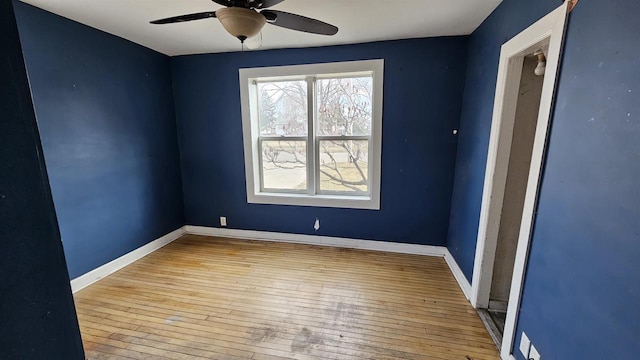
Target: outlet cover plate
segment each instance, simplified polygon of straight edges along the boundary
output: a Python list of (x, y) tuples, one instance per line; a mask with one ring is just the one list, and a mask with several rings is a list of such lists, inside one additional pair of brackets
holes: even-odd
[(227, 226), (227, 221), (226, 217), (222, 216), (220, 218), (220, 225), (224, 227)]
[(532, 360), (541, 360), (541, 356), (537, 350), (534, 345), (531, 345), (529, 356), (529, 359)]
[(520, 342), (519, 349), (525, 358), (525, 359), (529, 359), (529, 355), (531, 344), (530, 340), (524, 332), (522, 332), (521, 340)]

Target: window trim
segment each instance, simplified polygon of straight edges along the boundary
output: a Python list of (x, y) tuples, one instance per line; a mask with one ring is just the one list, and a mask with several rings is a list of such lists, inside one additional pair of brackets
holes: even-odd
[[(269, 67), (249, 68), (240, 68), (239, 74), (246, 182), (247, 203), (363, 209), (380, 210), (380, 189), (382, 150), (382, 124), (384, 59), (369, 60)], [(266, 81), (289, 77), (298, 79), (313, 76), (318, 78), (329, 77), (334, 73), (349, 76), (362, 75), (371, 73), (373, 78), (372, 125), (370, 140), (369, 168), (370, 184), (368, 195), (350, 195), (323, 191), (316, 194), (272, 191), (261, 191), (259, 144), (259, 127), (257, 111), (250, 111), (258, 105), (257, 92), (250, 91), (256, 79)], [(315, 171), (316, 156), (308, 155), (314, 153), (307, 148), (307, 175), (308, 181), (314, 176), (319, 176)], [(308, 118), (310, 122), (315, 121), (315, 101), (308, 103)], [(307, 147), (316, 146), (314, 142), (322, 140), (326, 136), (317, 136), (308, 136)], [(308, 92), (316, 88), (308, 82)]]

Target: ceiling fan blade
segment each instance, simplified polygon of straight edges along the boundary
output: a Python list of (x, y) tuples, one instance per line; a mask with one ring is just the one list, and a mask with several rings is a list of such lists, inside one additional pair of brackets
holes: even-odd
[(314, 19), (286, 12), (275, 10), (265, 10), (261, 12), (267, 19), (270, 24), (294, 30), (311, 33), (325, 35), (333, 35), (338, 32), (338, 28), (330, 24)]
[(161, 24), (176, 23), (196, 20), (210, 18), (215, 18), (216, 16), (215, 10), (210, 12), (205, 12), (189, 14), (178, 16), (161, 19), (156, 20), (149, 22), (152, 24)]
[(267, 8), (275, 5), (285, 0), (211, 0), (220, 5), (227, 7), (239, 7), (260, 9)]
[(262, 9), (271, 7), (276, 5), (280, 3), (285, 0), (258, 0), (259, 4), (260, 3), (262, 4), (256, 8)]
[(226, 0), (211, 0), (214, 2), (220, 5), (225, 6), (230, 6), (233, 5), (229, 3), (232, 1)]

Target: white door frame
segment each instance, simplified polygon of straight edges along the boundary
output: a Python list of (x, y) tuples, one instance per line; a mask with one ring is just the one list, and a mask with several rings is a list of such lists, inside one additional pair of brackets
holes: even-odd
[(546, 54), (546, 73), (543, 83), (541, 99), (535, 134), (533, 149), (519, 236), (501, 352), (501, 357), (508, 360), (511, 356), (511, 349), (515, 336), (516, 323), (529, 248), (529, 244), (536, 203), (552, 105), (568, 10), (568, 2), (565, 3), (504, 44), (501, 49), (488, 155), (487, 160), (475, 258), (470, 302), (476, 308), (484, 308), (488, 306), (498, 234), (505, 189), (522, 68), (524, 57), (543, 45), (549, 45)]

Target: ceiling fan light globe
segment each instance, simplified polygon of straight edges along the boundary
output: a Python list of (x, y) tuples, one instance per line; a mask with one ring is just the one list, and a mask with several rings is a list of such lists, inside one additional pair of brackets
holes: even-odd
[(227, 8), (223, 8), (216, 11), (216, 16), (226, 31), (236, 38), (243, 39), (255, 36), (259, 33), (266, 22), (266, 18), (262, 15), (253, 10), (236, 7), (231, 7)]

